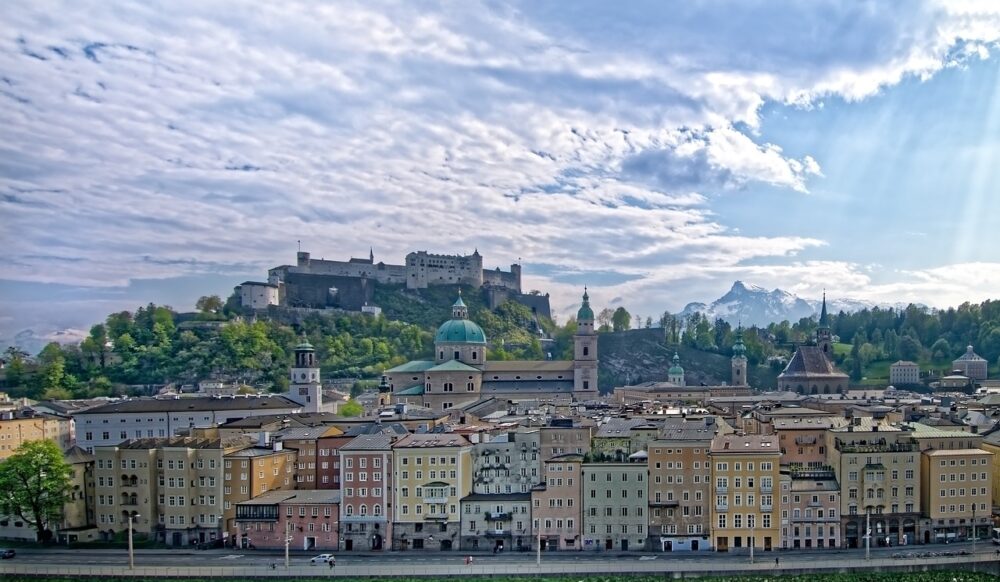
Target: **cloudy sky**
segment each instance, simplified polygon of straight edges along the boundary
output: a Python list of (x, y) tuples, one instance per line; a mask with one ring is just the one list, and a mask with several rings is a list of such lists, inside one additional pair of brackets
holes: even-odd
[(620, 303), (644, 316), (719, 297), (736, 278), (814, 298), (821, 292), (877, 301), (918, 301), (939, 307), (996, 295), (1000, 284), (1000, 44), (1000, 5), (987, 1), (895, 2), (488, 2), (47, 2), (34, 0), (0, 5), (0, 245), (0, 333), (87, 326), (111, 311), (154, 301), (188, 309), (202, 293), (228, 294), (233, 284), (294, 260), (297, 240), (316, 257), (368, 256), (396, 264), (410, 250), (468, 254), (477, 246), (489, 268), (522, 260), (527, 286), (551, 292), (557, 313), (567, 313), (587, 283), (598, 306)]

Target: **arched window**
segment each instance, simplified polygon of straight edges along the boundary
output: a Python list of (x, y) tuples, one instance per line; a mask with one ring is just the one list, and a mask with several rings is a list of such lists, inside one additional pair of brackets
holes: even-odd
[(373, 506), (373, 515), (376, 516), (380, 516), (382, 515), (381, 510), (381, 505), (377, 504)]
[(353, 506), (349, 504), (346, 507), (346, 515), (349, 516), (353, 515)]
[(359, 515), (363, 516), (367, 515), (367, 506), (363, 504), (362, 504), (359, 509)]
[(467, 390), (468, 392), (472, 392), (475, 391), (475, 387), (474, 382), (468, 382), (467, 385)]

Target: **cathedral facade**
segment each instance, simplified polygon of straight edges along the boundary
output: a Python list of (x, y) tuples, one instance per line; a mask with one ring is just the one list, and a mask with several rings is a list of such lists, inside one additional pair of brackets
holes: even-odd
[(577, 315), (578, 330), (574, 337), (574, 359), (570, 361), (503, 361), (491, 362), (487, 360), (487, 339), (481, 327), (469, 318), (467, 307), (460, 296), (453, 306), (452, 319), (443, 323), (436, 332), (434, 343), (434, 359), (412, 361), (386, 371), (382, 384), (387, 384), (392, 401), (417, 404), (439, 411), (462, 408), (488, 398), (511, 401), (537, 400), (561, 404), (597, 398), (597, 336), (594, 327), (594, 314), (585, 291), (582, 305)]

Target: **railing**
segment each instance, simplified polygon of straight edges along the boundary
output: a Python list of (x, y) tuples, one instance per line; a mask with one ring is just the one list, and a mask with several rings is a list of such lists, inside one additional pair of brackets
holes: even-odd
[(729, 510), (729, 505), (727, 504), (721, 504), (717, 503), (716, 506), (716, 510), (719, 511), (724, 512)]
[(762, 512), (769, 512), (773, 510), (773, 504), (766, 504), (762, 503), (760, 506)]
[(760, 491), (763, 493), (772, 493), (773, 489), (773, 485), (769, 485), (761, 484), (760, 487)]
[(510, 512), (489, 512), (489, 519), (503, 521), (511, 519), (512, 515)]
[(716, 486), (715, 490), (717, 494), (724, 494), (728, 492), (728, 486)]
[(424, 515), (424, 520), (448, 520), (449, 516), (447, 513), (428, 513)]
[(423, 499), (424, 503), (431, 504), (445, 504), (449, 501), (447, 497), (424, 497)]

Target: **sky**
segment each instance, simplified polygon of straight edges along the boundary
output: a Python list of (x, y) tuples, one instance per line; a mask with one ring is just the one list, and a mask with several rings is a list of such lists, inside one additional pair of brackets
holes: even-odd
[(0, 328), (0, 339), (28, 328), (40, 333), (87, 328), (111, 312), (154, 302), (189, 310), (201, 294), (228, 295), (239, 281), (265, 278), (267, 268), (293, 262), (298, 243), (316, 257), (338, 259), (375, 253), (376, 261), (400, 264), (406, 252), (481, 253), (488, 268), (522, 263), (525, 288), (550, 292), (555, 313), (564, 318), (576, 308), (584, 284), (597, 307), (622, 305), (643, 317), (720, 297), (737, 279), (814, 298), (822, 293), (889, 303), (914, 301), (938, 308), (996, 297), (1000, 284), (1000, 191), (1000, 4), (991, 1), (855, 2), (825, 1), (611, 2), (179, 2), (5, 2), (0, 5)]

